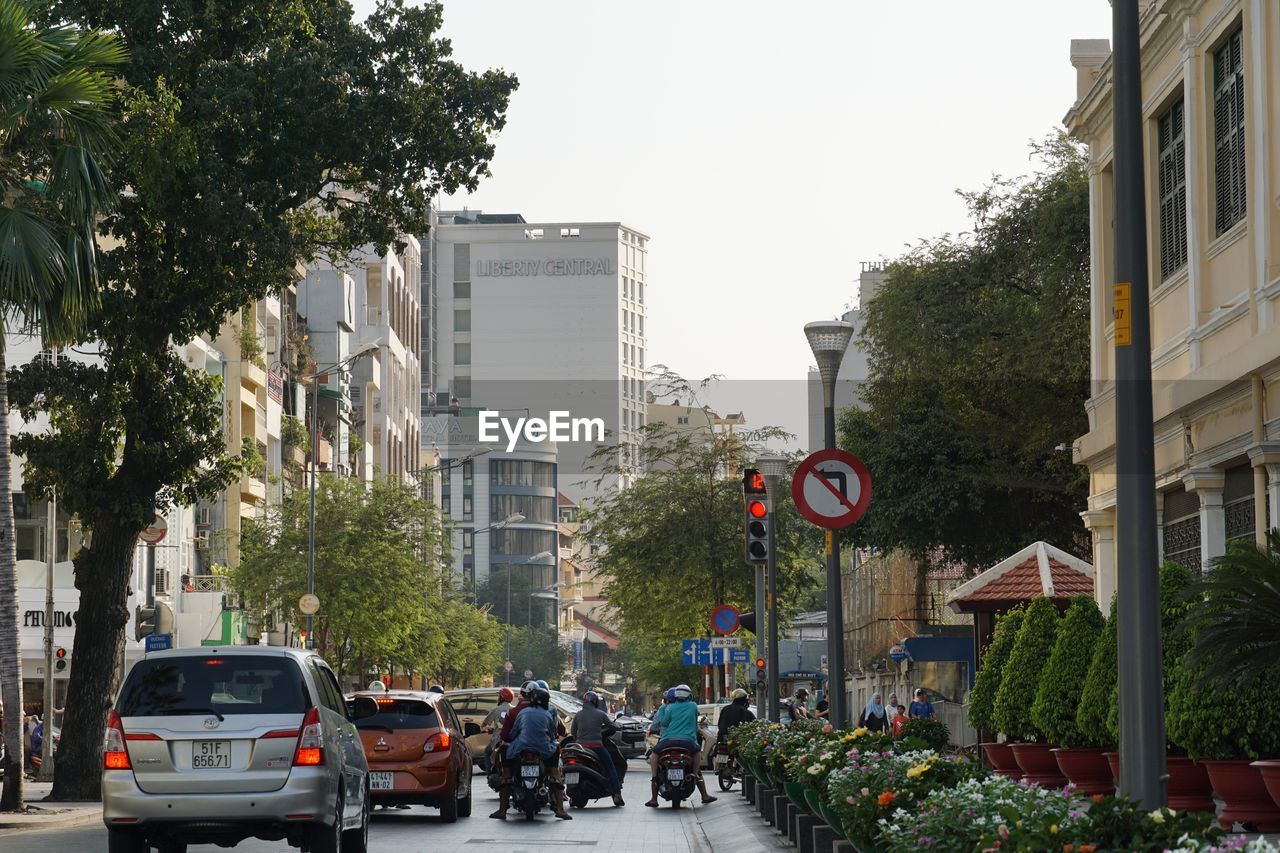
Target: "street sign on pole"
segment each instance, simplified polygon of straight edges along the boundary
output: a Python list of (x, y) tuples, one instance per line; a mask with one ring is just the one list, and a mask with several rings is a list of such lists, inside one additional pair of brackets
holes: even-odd
[(150, 634), (145, 637), (145, 651), (148, 652), (167, 650), (172, 648), (172, 634)]
[(530, 669), (526, 669), (523, 674), (526, 680), (531, 679), (533, 675), (533, 673)]
[(722, 604), (713, 609), (711, 617), (711, 629), (718, 634), (732, 634), (740, 628), (740, 613), (736, 607), (726, 604)]
[(743, 648), (729, 648), (729, 664), (748, 664), (750, 661), (750, 650)]
[(159, 543), (164, 539), (167, 532), (167, 522), (161, 515), (156, 514), (154, 520), (151, 525), (144, 529), (139, 537), (144, 544), (153, 546)]
[(317, 613), (320, 607), (320, 599), (314, 593), (306, 593), (299, 598), (299, 611), (305, 615), (311, 616)]
[(841, 529), (855, 522), (865, 513), (871, 498), (871, 477), (865, 466), (856, 456), (839, 449), (828, 449), (813, 453), (797, 467), (792, 483), (792, 496), (798, 512), (807, 520), (820, 527), (831, 530)]
[(729, 649), (742, 647), (742, 640), (738, 637), (714, 637), (709, 640), (709, 646), (714, 649), (719, 648), (725, 648)]

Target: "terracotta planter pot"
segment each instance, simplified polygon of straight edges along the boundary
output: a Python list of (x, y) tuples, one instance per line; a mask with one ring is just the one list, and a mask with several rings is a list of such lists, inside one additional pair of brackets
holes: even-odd
[(1168, 776), (1168, 805), (1173, 810), (1213, 813), (1216, 808), (1213, 798), (1209, 777), (1203, 765), (1184, 756), (1167, 755), (1166, 764)]
[(1053, 747), (1049, 744), (1029, 743), (1017, 743), (1010, 745), (1014, 756), (1023, 773), (1022, 781), (1029, 784), (1037, 784), (1046, 788), (1060, 788), (1068, 782), (1061, 772), (1052, 752)]
[(1108, 763), (1114, 783), (1118, 786), (1120, 778), (1120, 757), (1118, 752), (1113, 751), (1103, 752), (1104, 757)]
[(1005, 743), (988, 742), (979, 745), (988, 762), (998, 775), (1017, 780), (1022, 777), (1022, 771), (1013, 755), (1010, 745)]
[(1239, 822), (1252, 832), (1280, 832), (1280, 805), (1273, 801), (1264, 783), (1260, 768), (1252, 766), (1249, 759), (1202, 761), (1214, 790), (1225, 806), (1219, 816), (1219, 823), (1222, 828), (1230, 830), (1235, 822)]
[(1112, 774), (1102, 748), (1059, 748), (1051, 750), (1061, 772), (1076, 788), (1077, 793), (1084, 795), (1102, 794), (1107, 796), (1115, 792), (1115, 786)]
[(1258, 769), (1262, 777), (1266, 789), (1275, 804), (1280, 807), (1280, 760), (1267, 760), (1254, 762), (1252, 766)]

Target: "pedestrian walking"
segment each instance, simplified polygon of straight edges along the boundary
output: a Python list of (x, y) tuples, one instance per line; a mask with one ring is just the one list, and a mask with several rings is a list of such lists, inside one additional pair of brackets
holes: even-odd
[(859, 724), (872, 732), (883, 732), (889, 727), (889, 717), (883, 704), (881, 694), (876, 691), (867, 703), (859, 718)]
[(935, 710), (933, 705), (927, 698), (924, 690), (918, 688), (915, 692), (915, 698), (911, 704), (908, 714), (911, 719), (935, 719)]

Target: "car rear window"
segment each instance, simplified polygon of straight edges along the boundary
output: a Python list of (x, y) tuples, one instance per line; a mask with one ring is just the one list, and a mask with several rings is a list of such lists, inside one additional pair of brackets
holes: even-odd
[(291, 658), (250, 655), (219, 655), (207, 657), (192, 656), (143, 660), (132, 668), (121, 692), (116, 711), (123, 717), (180, 715), (216, 712), (224, 715), (304, 713), (310, 705), (300, 669)]
[(436, 711), (429, 703), (418, 699), (382, 697), (376, 699), (378, 713), (372, 716), (360, 718), (353, 722), (358, 729), (388, 729), (392, 730), (434, 728), (440, 725)]

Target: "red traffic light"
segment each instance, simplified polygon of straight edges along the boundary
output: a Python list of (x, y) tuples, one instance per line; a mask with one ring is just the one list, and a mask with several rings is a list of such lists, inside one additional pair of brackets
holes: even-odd
[(743, 484), (744, 494), (751, 495), (761, 495), (766, 494), (766, 484), (764, 475), (758, 470), (753, 468), (746, 468), (743, 472)]
[(67, 653), (65, 649), (60, 647), (56, 649), (55, 654), (56, 658), (61, 659), (65, 659)]
[(768, 513), (767, 505), (762, 501), (756, 500), (748, 502), (747, 510), (749, 514), (754, 518), (762, 519), (766, 517)]
[(761, 669), (765, 668), (765, 659), (760, 658), (755, 661), (756, 667)]

